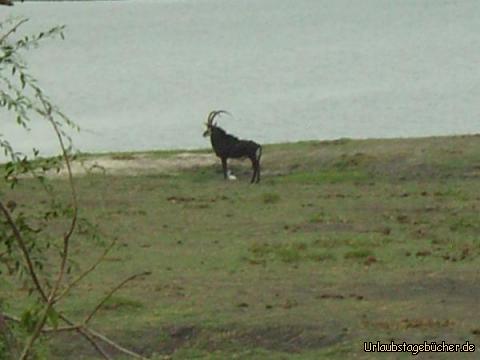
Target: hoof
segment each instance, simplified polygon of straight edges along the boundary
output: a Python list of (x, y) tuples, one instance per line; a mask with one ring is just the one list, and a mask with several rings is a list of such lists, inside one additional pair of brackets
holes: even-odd
[(234, 174), (233, 176), (233, 173), (230, 171), (229, 170), (227, 176), (229, 180), (237, 180), (237, 178)]

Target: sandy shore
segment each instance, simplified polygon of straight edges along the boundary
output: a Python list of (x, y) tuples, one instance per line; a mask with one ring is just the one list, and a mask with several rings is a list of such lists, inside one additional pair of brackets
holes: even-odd
[[(211, 165), (217, 162), (214, 154), (205, 154), (190, 152), (183, 152), (166, 157), (159, 157), (152, 154), (143, 153), (123, 155), (97, 155), (83, 159), (76, 160), (72, 162), (72, 171), (75, 176), (79, 176), (94, 173), (99, 173), (113, 175), (137, 175), (149, 173), (174, 173), (181, 170), (198, 167)], [(67, 175), (66, 166), (58, 173), (53, 171), (48, 174), (53, 177), (63, 177)]]

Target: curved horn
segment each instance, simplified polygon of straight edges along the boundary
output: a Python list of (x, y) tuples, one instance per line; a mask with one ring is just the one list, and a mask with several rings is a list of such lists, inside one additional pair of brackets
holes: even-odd
[(213, 119), (212, 116), (215, 116), (216, 112), (217, 111), (211, 111), (208, 116), (207, 121), (207, 125), (211, 125)]
[(232, 115), (227, 111), (223, 110), (219, 110), (217, 111), (212, 111), (209, 116), (208, 121), (209, 121), (208, 124), (211, 124), (216, 116), (223, 113), (230, 115)]
[(223, 110), (219, 110), (217, 111), (211, 111), (208, 116), (206, 125), (209, 126), (211, 126), (215, 117), (220, 114), (224, 113), (230, 115), (232, 114), (227, 111)]

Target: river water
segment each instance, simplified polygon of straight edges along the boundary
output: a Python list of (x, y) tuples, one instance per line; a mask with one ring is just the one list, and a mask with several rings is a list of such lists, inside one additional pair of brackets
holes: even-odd
[[(66, 24), (65, 40), (48, 40), (41, 47), (26, 54), (32, 72), (55, 101), (84, 130), (74, 136), (75, 147), (87, 152), (208, 147), (210, 143), (200, 135), (209, 110), (228, 109), (234, 116), (220, 119), (221, 125), (241, 138), (251, 138), (263, 143), (316, 139), (426, 136), (476, 133), (480, 132), (480, 1), (428, 0), (334, 0), (137, 0), (132, 1), (58, 2), (27, 2), (1, 9), (1, 19), (11, 15), (31, 18), (20, 33), (35, 33), (58, 24)], [(0, 130), (22, 151), (39, 146), (44, 155), (59, 151), (51, 130), (36, 121), (29, 133), (17, 130), (13, 120), (3, 117)]]

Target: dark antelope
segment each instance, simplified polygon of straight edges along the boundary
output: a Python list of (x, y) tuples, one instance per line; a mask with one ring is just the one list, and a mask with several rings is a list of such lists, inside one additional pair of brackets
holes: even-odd
[(230, 178), (229, 172), (227, 168), (227, 158), (242, 158), (247, 157), (252, 161), (253, 174), (251, 179), (251, 183), (258, 183), (260, 180), (260, 160), (262, 152), (262, 147), (254, 141), (248, 140), (241, 140), (234, 136), (227, 133), (214, 122), (215, 117), (222, 113), (229, 114), (226, 110), (211, 111), (207, 120), (205, 133), (203, 133), (203, 137), (210, 136), (212, 147), (216, 155), (221, 159), (224, 177), (225, 179)]

